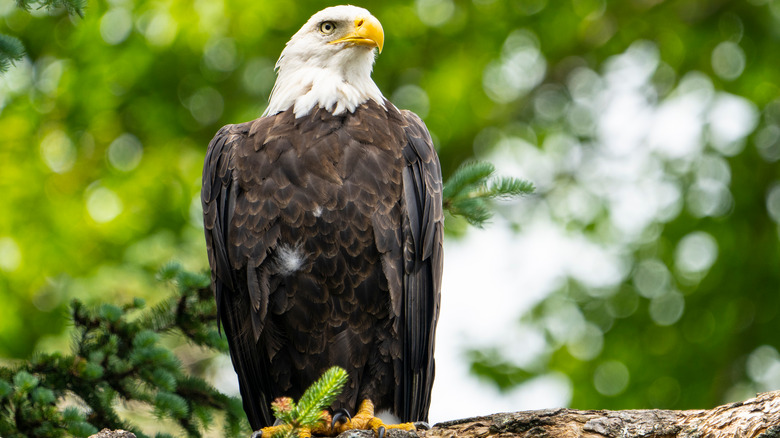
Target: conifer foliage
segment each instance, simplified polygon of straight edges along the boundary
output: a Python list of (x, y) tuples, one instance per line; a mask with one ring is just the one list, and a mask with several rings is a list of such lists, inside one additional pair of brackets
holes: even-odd
[(534, 192), (534, 187), (531, 182), (511, 177), (495, 177), (495, 165), (488, 162), (481, 161), (465, 162), (448, 180), (444, 186), (443, 197), (444, 208), (454, 215), (463, 216), (471, 225), (482, 227), (492, 216), (494, 210), (490, 202), (494, 199), (510, 199)]
[(55, 11), (62, 8), (70, 14), (82, 17), (84, 16), (84, 10), (86, 6), (86, 0), (16, 0), (17, 6), (28, 11), (32, 9), (46, 9), (51, 11)]
[(320, 426), (325, 419), (322, 414), (341, 392), (348, 379), (348, 375), (344, 369), (334, 366), (329, 369), (313, 384), (306, 390), (297, 403), (289, 397), (282, 397), (275, 400), (271, 406), (275, 417), (285, 425), (273, 438), (293, 438), (301, 436), (301, 432)]
[[(86, 0), (16, 0), (17, 7), (27, 11), (34, 9), (44, 9), (55, 14), (58, 10), (64, 10), (73, 15), (77, 15), (83, 17), (86, 4)], [(14, 62), (19, 61), (24, 57), (25, 53), (24, 45), (21, 40), (13, 36), (4, 34), (0, 34), (0, 73), (6, 72)]]
[(207, 276), (189, 273), (172, 264), (162, 269), (160, 276), (176, 284), (179, 293), (154, 308), (146, 309), (142, 300), (120, 307), (108, 303), (91, 309), (77, 301), (73, 302), (71, 309), (75, 335), (71, 354), (42, 354), (15, 368), (0, 367), (0, 437), (30, 437), (87, 436), (103, 428), (132, 430), (139, 437), (147, 436), (136, 426), (121, 418), (115, 409), (118, 402), (135, 401), (150, 407), (157, 416), (174, 420), (182, 428), (181, 436), (199, 437), (214, 421), (215, 413), (225, 413), (225, 436), (236, 436), (246, 424), (240, 400), (220, 393), (202, 379), (187, 374), (173, 352), (160, 344), (160, 335), (171, 332), (179, 332), (190, 342), (204, 347), (227, 351), (226, 342), (217, 333), (216, 310)]

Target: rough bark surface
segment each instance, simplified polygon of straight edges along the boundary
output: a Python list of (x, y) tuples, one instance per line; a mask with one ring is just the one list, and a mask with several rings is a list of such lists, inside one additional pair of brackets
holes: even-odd
[[(438, 423), (431, 430), (418, 432), (417, 436), (424, 438), (450, 438), (454, 437), (473, 438), (489, 437), (558, 438), (780, 438), (780, 391), (759, 394), (753, 399), (705, 410), (672, 411), (668, 410), (626, 410), (622, 411), (590, 410), (583, 411), (563, 408), (499, 414)], [(124, 431), (109, 432), (105, 430), (89, 438), (128, 438), (133, 436)], [(371, 431), (350, 431), (342, 434), (337, 438), (375, 438)], [(385, 438), (400, 438), (415, 437), (415, 433), (396, 430), (389, 430)]]
[(428, 438), (473, 437), (544, 437), (548, 438), (569, 437), (596, 438), (732, 438), (780, 438), (780, 391), (759, 394), (753, 399), (705, 410), (672, 411), (666, 410), (627, 410), (623, 411), (554, 409), (501, 414), (440, 423), (420, 436)]

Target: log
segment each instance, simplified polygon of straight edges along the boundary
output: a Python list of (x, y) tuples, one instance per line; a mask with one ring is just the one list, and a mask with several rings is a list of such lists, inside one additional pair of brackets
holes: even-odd
[[(385, 438), (401, 438), (418, 436), (424, 438), (481, 438), (486, 437), (509, 438), (687, 438), (780, 438), (780, 390), (758, 394), (755, 398), (744, 401), (716, 407), (709, 410), (625, 410), (619, 411), (597, 410), (579, 410), (560, 408), (497, 414), (439, 423), (429, 430), (416, 433), (397, 430), (389, 430)], [(347, 431), (337, 438), (375, 438), (371, 431)], [(89, 438), (131, 438), (124, 430), (121, 434), (105, 430)]]
[(565, 437), (602, 438), (780, 438), (780, 390), (759, 394), (753, 399), (721, 406), (708, 410), (689, 410), (683, 411), (661, 410), (628, 410), (618, 411), (596, 410), (551, 409), (500, 414), (439, 423), (430, 430), (420, 434), (421, 437), (432, 438), (471, 437), (532, 437), (561, 438)]

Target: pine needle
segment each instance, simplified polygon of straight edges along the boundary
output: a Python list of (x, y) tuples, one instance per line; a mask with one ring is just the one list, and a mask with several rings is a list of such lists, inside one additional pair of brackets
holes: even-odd
[(329, 369), (305, 391), (297, 404), (289, 397), (278, 398), (271, 405), (275, 417), (290, 428), (284, 428), (274, 435), (274, 438), (285, 437), (298, 437), (302, 428), (311, 429), (321, 424), (323, 420), (322, 412), (329, 407), (341, 392), (348, 379), (348, 374), (342, 368), (335, 366)]
[(17, 38), (8, 35), (0, 34), (0, 73), (4, 73), (17, 61), (22, 59), (25, 53), (24, 47), (21, 41)]
[(504, 200), (510, 200), (533, 192), (534, 188), (533, 184), (521, 179), (509, 177), (493, 177), (495, 168), (490, 162), (469, 162), (462, 165), (447, 181), (443, 190), (444, 206), (451, 214), (464, 217), (471, 224), (480, 228), (492, 217), (493, 211), (491, 200), (498, 198)]

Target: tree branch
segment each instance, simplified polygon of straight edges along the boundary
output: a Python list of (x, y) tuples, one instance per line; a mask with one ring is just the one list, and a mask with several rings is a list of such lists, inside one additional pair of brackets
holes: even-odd
[(492, 415), (440, 423), (419, 435), (427, 438), (478, 437), (498, 436), (503, 437), (539, 437), (556, 438), (560, 437), (607, 438), (713, 438), (717, 437), (762, 438), (780, 438), (780, 391), (759, 394), (753, 399), (705, 410), (672, 411), (668, 410), (626, 410), (622, 411), (557, 409), (552, 409)]

